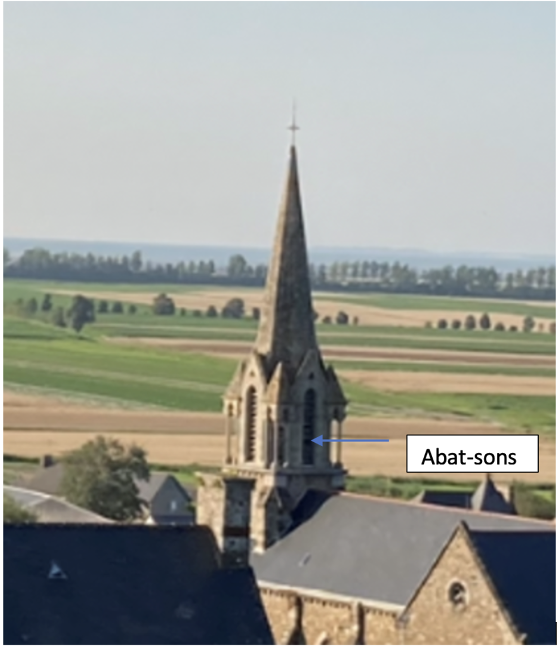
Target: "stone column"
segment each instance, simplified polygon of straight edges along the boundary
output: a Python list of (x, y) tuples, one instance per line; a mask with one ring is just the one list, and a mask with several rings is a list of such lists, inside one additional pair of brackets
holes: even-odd
[(232, 464), (231, 447), (231, 434), (232, 416), (232, 412), (230, 407), (227, 412), (226, 423), (226, 457), (225, 461), (227, 465)]
[[(342, 466), (342, 443), (337, 441), (336, 446), (336, 462), (337, 466)], [(337, 421), (337, 440), (341, 441), (342, 437), (342, 420), (338, 419)]]
[(273, 454), (272, 467), (276, 469), (279, 465), (279, 425), (274, 423), (273, 432)]

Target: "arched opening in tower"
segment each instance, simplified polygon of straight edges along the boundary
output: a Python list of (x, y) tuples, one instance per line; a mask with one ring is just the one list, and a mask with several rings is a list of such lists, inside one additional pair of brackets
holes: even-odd
[(305, 394), (304, 398), (303, 419), (303, 452), (302, 459), (304, 465), (314, 465), (314, 443), (312, 442), (315, 435), (316, 409), (316, 395), (314, 389), (308, 389)]
[(253, 387), (249, 387), (246, 396), (245, 434), (245, 461), (250, 462), (255, 461), (256, 447), (257, 406), (257, 398), (256, 389)]

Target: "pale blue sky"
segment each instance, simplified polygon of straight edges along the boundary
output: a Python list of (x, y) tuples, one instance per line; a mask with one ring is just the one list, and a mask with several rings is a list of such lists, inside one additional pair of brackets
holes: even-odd
[(217, 245), (270, 246), (285, 168), (292, 96), (298, 101), (300, 170), (309, 243), (315, 246), (357, 246), (481, 252), (553, 253), (555, 248), (555, 5), (550, 2), (371, 2), (43, 3), (4, 3), (4, 236), (14, 236)]

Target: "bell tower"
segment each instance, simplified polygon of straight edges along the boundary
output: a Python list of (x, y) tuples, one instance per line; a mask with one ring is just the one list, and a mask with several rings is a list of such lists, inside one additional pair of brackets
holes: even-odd
[(331, 491), (344, 488), (345, 472), (341, 464), (340, 443), (336, 443), (336, 456), (332, 456), (331, 442), (320, 446), (311, 441), (321, 434), (324, 438), (341, 437), (347, 402), (333, 368), (325, 365), (316, 339), (295, 142), (290, 147), (288, 171), (278, 218), (271, 262), (269, 266), (257, 337), (250, 355), (240, 363), (223, 397), (226, 420), (226, 442), (225, 471), (256, 480), (253, 494), (252, 531), (254, 549), (263, 550), (276, 540), (289, 524), (291, 511), (303, 494), (310, 488)]

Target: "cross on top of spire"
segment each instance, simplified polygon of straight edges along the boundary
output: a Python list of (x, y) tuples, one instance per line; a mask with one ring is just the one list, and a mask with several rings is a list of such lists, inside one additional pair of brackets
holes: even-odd
[(296, 107), (295, 102), (294, 100), (292, 111), (292, 120), (291, 124), (288, 128), (292, 133), (292, 146), (295, 146), (296, 131), (300, 129), (298, 125), (297, 127), (296, 120)]

